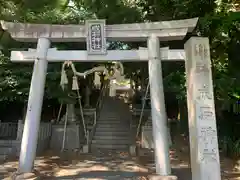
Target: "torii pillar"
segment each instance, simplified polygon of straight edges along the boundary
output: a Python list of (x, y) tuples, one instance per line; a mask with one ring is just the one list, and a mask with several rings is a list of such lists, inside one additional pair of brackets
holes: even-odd
[(45, 86), (45, 82), (46, 78), (48, 62), (46, 58), (48, 50), (50, 46), (50, 41), (46, 38), (39, 38), (37, 46), (37, 56), (34, 62), (34, 67), (31, 82), (28, 100), (28, 104), (23, 133), (21, 145), (20, 157), (19, 162), (19, 170), (18, 168), (19, 173), (27, 173), (32, 172), (33, 164), (35, 159), (38, 139), (38, 135), (40, 123), (42, 108), (43, 99)]
[(171, 170), (169, 154), (168, 131), (167, 122), (167, 118), (165, 105), (163, 85), (162, 68), (159, 47), (160, 49), (160, 45), (159, 38), (153, 34), (148, 38), (148, 49), (149, 59), (148, 63), (149, 71), (150, 93), (151, 99), (151, 110), (152, 120), (153, 134), (155, 158), (156, 172), (161, 175), (171, 175)]

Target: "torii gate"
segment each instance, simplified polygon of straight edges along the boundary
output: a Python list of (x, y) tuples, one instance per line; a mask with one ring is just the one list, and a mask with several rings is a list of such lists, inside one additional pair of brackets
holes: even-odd
[[(32, 172), (36, 151), (38, 134), (42, 105), (47, 67), (48, 62), (62, 62), (68, 60), (79, 62), (106, 61), (148, 61), (151, 98), (151, 107), (155, 153), (156, 170), (158, 175), (167, 176), (171, 174), (171, 168), (170, 164), (166, 122), (167, 118), (165, 108), (162, 74), (161, 60), (171, 61), (186, 60), (187, 90), (189, 123), (191, 154), (192, 180), (220, 180), (219, 154), (218, 149), (214, 103), (209, 46), (208, 38), (196, 37), (192, 37), (185, 45), (185, 51), (179, 50), (160, 49), (160, 41), (180, 40), (184, 38), (187, 32), (191, 32), (195, 27), (198, 19), (194, 18), (192, 19), (147, 23), (131, 24), (105, 25), (105, 20), (88, 20), (85, 25), (61, 25), (39, 24), (30, 24), (14, 23), (1, 21), (2, 28), (8, 31), (15, 40), (26, 42), (37, 42), (37, 49), (26, 51), (12, 51), (11, 56), (11, 60), (15, 62), (34, 62), (34, 66), (29, 95), (28, 104), (21, 146), (21, 150), (19, 162), (19, 172), (24, 173)], [(133, 50), (106, 50), (106, 39), (113, 41), (148, 41), (147, 49)], [(50, 48), (50, 41), (55, 42), (60, 42), (87, 41), (87, 51), (60, 51)]]

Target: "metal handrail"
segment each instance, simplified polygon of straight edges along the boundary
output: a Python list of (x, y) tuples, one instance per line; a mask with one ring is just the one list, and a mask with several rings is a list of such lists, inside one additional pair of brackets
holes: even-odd
[(104, 84), (101, 90), (100, 95), (98, 99), (96, 104), (96, 108), (97, 108), (101, 107), (102, 103), (101, 105), (102, 101), (102, 99), (105, 95), (107, 87), (106, 84)]
[(94, 113), (94, 122), (92, 128), (92, 130), (87, 130), (87, 145), (90, 145), (90, 134), (94, 135), (93, 134), (94, 132), (96, 127), (97, 121), (97, 119), (99, 115), (100, 110), (102, 106), (102, 102), (103, 98), (105, 95), (107, 87), (107, 83), (105, 84), (104, 84), (100, 92), (100, 94), (97, 101), (96, 106), (96, 111)]
[(145, 106), (148, 93), (150, 85), (150, 82), (148, 81), (147, 89), (146, 90), (143, 103), (142, 106), (140, 117), (137, 129), (136, 138), (138, 137), (140, 131), (141, 123), (142, 125), (142, 120), (144, 112), (144, 110)]

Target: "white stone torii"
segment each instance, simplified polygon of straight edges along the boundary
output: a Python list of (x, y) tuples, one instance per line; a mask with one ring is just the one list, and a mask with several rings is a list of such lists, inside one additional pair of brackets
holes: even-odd
[[(15, 62), (34, 62), (34, 67), (29, 95), (27, 112), (25, 122), (19, 162), (19, 171), (22, 173), (31, 172), (33, 167), (36, 151), (44, 89), (48, 61), (51, 62), (58, 62), (69, 60), (80, 62), (103, 61), (111, 60), (118, 61), (148, 61), (151, 96), (151, 107), (155, 153), (156, 173), (165, 177), (171, 175), (171, 170), (167, 137), (167, 119), (165, 107), (162, 74), (161, 60), (186, 60), (188, 108), (190, 136), (192, 176), (194, 180), (220, 180), (220, 172), (216, 125), (210, 63), (209, 46), (208, 38), (191, 38), (185, 45), (185, 52), (178, 50), (170, 50), (160, 49), (160, 41), (179, 40), (183, 39), (188, 31), (189, 33), (195, 28), (198, 18), (183, 20), (158, 22), (150, 23), (131, 24), (111, 25), (105, 25), (105, 20), (95, 20), (87, 21), (86, 25), (54, 25), (32, 24), (13, 23), (1, 21), (2, 28), (8, 31), (15, 40), (26, 42), (38, 42), (37, 49), (28, 51), (13, 51), (11, 54), (11, 60)], [(127, 51), (106, 51), (106, 39), (113, 41), (148, 41), (147, 49), (143, 49)], [(58, 51), (55, 49), (50, 49), (50, 41), (57, 42), (87, 41), (87, 51)]]
[(185, 36), (187, 32), (192, 32), (196, 25), (198, 18), (193, 18), (191, 19), (180, 20), (166, 21), (157, 22), (141, 23), (125, 24), (109, 25), (105, 25), (105, 20), (93, 20), (85, 22), (88, 25), (64, 25), (42, 24), (13, 23), (12, 22), (0, 21), (2, 28), (3, 29), (8, 31), (14, 39), (24, 42), (37, 42), (39, 38), (46, 38), (53, 42), (78, 42), (82, 41), (85, 42), (88, 34), (89, 27), (96, 22), (98, 23), (102, 21), (103, 25), (101, 28), (104, 28), (103, 35), (106, 38), (111, 41), (124, 41), (128, 42), (137, 41), (143, 41), (147, 40), (150, 35), (154, 34), (162, 41), (178, 40), (182, 40)]

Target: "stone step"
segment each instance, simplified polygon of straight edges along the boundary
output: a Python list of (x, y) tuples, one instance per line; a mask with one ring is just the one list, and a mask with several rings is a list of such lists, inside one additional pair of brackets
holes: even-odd
[(116, 108), (107, 107), (103, 107), (101, 110), (100, 114), (106, 114), (112, 116), (116, 115), (119, 113), (116, 111), (110, 111), (111, 109), (118, 110), (119, 110), (116, 106)]
[(125, 124), (115, 124), (117, 123), (114, 124), (110, 123), (112, 124), (108, 123), (110, 124), (105, 123), (101, 124), (103, 123), (98, 123), (96, 127), (103, 128), (115, 128), (126, 129), (130, 127)]
[(101, 116), (97, 121), (97, 123), (106, 122), (108, 122), (113, 123), (111, 122), (116, 123), (121, 123), (125, 122), (125, 121), (118, 119), (105, 118), (101, 118)]
[(5, 147), (1, 146), (0, 149), (0, 153), (1, 155), (5, 155), (12, 154), (13, 150), (13, 148), (11, 147)]
[(96, 122), (99, 123), (107, 123), (105, 122), (110, 123), (116, 123), (129, 124), (129, 120), (122, 118), (121, 120), (119, 119), (114, 119), (102, 118), (104, 119), (100, 119)]
[(96, 132), (128, 132), (129, 130), (129, 128), (125, 127), (127, 128), (120, 128), (116, 126), (114, 127), (98, 127), (97, 125), (96, 130)]
[(113, 120), (117, 120), (121, 121), (121, 117), (120, 119), (119, 115), (110, 116), (106, 114), (103, 114), (99, 116), (99, 119), (102, 120), (106, 119)]
[(119, 136), (113, 135), (106, 135), (104, 134), (100, 136), (96, 136), (95, 135), (94, 140), (107, 140), (105, 141), (110, 140), (116, 140), (114, 141), (123, 140), (129, 140), (130, 139), (128, 135), (123, 135)]
[(130, 131), (130, 125), (128, 120), (132, 117), (130, 116), (128, 112), (128, 106), (122, 101), (115, 98), (107, 97), (106, 97), (103, 104), (97, 124), (96, 130), (93, 138), (91, 148), (94, 149), (117, 150), (125, 150), (129, 148), (130, 142)]
[(127, 108), (125, 108), (121, 106), (110, 107), (108, 106), (109, 107), (104, 107), (100, 110), (103, 110), (101, 111), (102, 113), (111, 114), (113, 115), (119, 113), (117, 112), (122, 112)]
[(105, 123), (110, 124), (108, 123), (113, 124), (130, 124), (125, 122), (125, 121), (110, 119), (100, 119), (96, 122), (99, 124), (105, 124), (103, 123), (107, 124)]
[(117, 144), (114, 145), (110, 144), (112, 145), (106, 144), (92, 144), (91, 146), (91, 150), (95, 151), (93, 150), (106, 149), (121, 150), (125, 150), (129, 148), (129, 145), (115, 145)]
[(129, 110), (127, 113), (126, 110), (121, 107), (117, 107), (115, 108), (111, 108), (101, 109), (101, 110), (100, 114), (103, 115), (107, 115), (109, 116), (120, 115), (118, 114), (125, 115), (120, 113), (123, 113), (128, 114), (129, 113), (130, 115)]
[(129, 129), (130, 128), (130, 124), (128, 123), (123, 123), (111, 122), (107, 122), (103, 121), (105, 122), (98, 122), (97, 124), (97, 128), (99, 126), (106, 127), (113, 126), (111, 127), (116, 127), (117, 126), (123, 129)]
[(125, 137), (123, 136), (129, 137), (129, 133), (130, 134), (127, 130), (126, 132), (124, 131), (115, 131), (113, 132), (109, 131), (111, 132), (101, 131), (96, 131), (95, 133), (95, 137), (98, 136), (118, 136)]
[(96, 139), (92, 140), (92, 145), (97, 144), (106, 145), (104, 144), (109, 145), (126, 145), (130, 144), (129, 140), (127, 139), (117, 139), (119, 140), (111, 139), (107, 139), (109, 140), (103, 139), (99, 139), (95, 140)]

